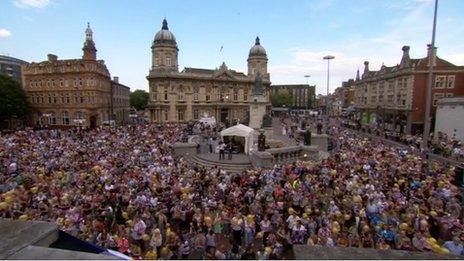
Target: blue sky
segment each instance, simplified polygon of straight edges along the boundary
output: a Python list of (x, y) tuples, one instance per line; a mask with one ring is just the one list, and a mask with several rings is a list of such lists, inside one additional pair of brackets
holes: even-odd
[[(161, 27), (162, 18), (166, 17), (171, 31), (175, 34), (180, 49), (179, 58), (180, 71), (183, 67), (216, 68), (224, 61), (231, 68), (245, 73), (247, 56), (257, 34), (261, 39), (261, 43), (267, 51), (272, 82), (276, 84), (295, 83), (306, 83), (304, 75), (310, 74), (309, 83), (317, 85), (317, 93), (326, 93), (326, 77), (327, 63), (321, 58), (328, 53), (336, 57), (331, 62), (330, 91), (334, 90), (342, 81), (355, 76), (357, 67), (363, 71), (363, 61), (369, 60), (371, 70), (376, 70), (384, 63), (389, 66), (399, 63), (403, 45), (411, 45), (410, 57), (417, 58), (426, 56), (426, 46), (431, 40), (433, 0), (233, 0), (228, 1), (208, 0), (165, 0), (161, 1), (149, 0), (0, 0), (0, 54), (5, 54), (29, 61), (45, 61), (47, 53), (53, 53), (64, 59), (81, 57), (86, 23), (90, 22), (93, 31), (99, 59), (104, 59), (113, 77), (119, 76), (121, 82), (135, 89), (148, 89), (146, 80), (151, 60), (151, 42), (155, 34)], [(464, 0), (439, 0), (437, 36), (438, 55), (458, 65), (464, 65), (464, 29)], [(223, 52), (218, 51), (223, 45)]]

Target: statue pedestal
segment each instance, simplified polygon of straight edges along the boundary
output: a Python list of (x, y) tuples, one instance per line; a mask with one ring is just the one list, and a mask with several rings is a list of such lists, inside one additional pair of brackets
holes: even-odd
[(253, 99), (251, 103), (250, 101), (250, 116), (249, 127), (253, 128), (253, 129), (257, 130), (261, 129), (262, 125), (263, 117), (266, 113), (266, 106), (268, 103), (265, 97), (261, 95), (257, 96), (253, 96)]

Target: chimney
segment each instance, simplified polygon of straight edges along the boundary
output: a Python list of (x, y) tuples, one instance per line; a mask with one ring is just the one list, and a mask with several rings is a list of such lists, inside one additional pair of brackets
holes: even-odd
[(48, 54), (47, 57), (48, 57), (48, 61), (51, 62), (56, 62), (58, 58), (56, 55), (52, 54)]
[[(437, 56), (436, 55), (437, 51), (437, 47), (435, 45), (433, 52), (433, 66), (436, 66), (436, 60)], [(431, 50), (431, 46), (429, 43), (427, 46), (428, 54), (427, 52), (428, 64), (430, 64)]]
[(118, 76), (114, 76), (113, 79), (113, 80), (115, 83), (119, 83), (119, 77)]
[(408, 46), (403, 46), (402, 49), (403, 53), (402, 58), (400, 64), (400, 68), (406, 68), (410, 67), (410, 58), (409, 53), (410, 47)]
[(363, 78), (367, 77), (369, 72), (369, 63), (370, 62), (366, 61), (364, 63), (365, 68), (364, 66), (364, 71), (362, 77)]

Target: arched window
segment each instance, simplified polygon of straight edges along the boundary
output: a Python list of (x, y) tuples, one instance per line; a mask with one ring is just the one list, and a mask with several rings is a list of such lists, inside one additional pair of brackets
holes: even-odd
[(69, 117), (69, 113), (67, 111), (63, 111), (62, 114), (62, 125), (69, 125), (70, 121)]

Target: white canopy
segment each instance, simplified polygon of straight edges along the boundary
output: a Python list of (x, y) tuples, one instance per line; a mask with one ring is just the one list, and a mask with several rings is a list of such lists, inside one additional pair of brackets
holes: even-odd
[(245, 139), (245, 153), (248, 154), (253, 144), (253, 137), (255, 130), (245, 125), (241, 124), (236, 125), (221, 131), (221, 137), (228, 136), (237, 136), (244, 137)]

